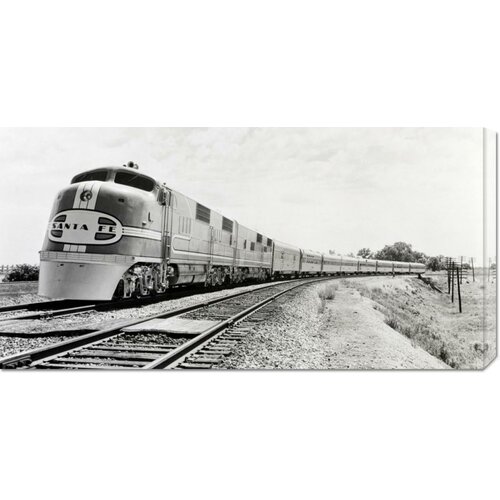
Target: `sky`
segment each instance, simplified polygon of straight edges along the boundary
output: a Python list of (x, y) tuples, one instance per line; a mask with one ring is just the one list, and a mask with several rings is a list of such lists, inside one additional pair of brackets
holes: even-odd
[[(274, 239), (302, 247), (325, 252), (332, 249), (341, 254), (356, 253), (362, 247), (378, 250), (397, 241), (410, 242), (415, 249), (430, 255), (473, 256), (479, 263), (483, 249), (483, 130), (478, 128), (117, 128), (0, 128), (0, 161), (2, 193), (0, 200), (0, 264), (37, 263), (53, 200), (58, 190), (66, 186), (75, 174), (90, 169), (134, 161), (142, 171), (215, 210)], [(486, 253), (494, 256), (493, 245)]]

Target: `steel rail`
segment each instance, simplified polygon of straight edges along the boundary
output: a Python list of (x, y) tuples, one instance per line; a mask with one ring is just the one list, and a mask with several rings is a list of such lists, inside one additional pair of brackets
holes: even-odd
[(12, 317), (6, 317), (4, 318), (0, 317), (0, 321), (12, 321), (16, 320), (37, 319), (49, 318), (69, 315), (92, 310), (98, 310), (99, 308), (95, 303), (90, 305), (80, 306), (76, 307), (60, 309), (44, 311), (33, 313), (29, 313), (16, 316)]
[(58, 300), (18, 304), (0, 307), (0, 313), (9, 312), (20, 310), (38, 310), (36, 309), (44, 310), (52, 307), (56, 307), (59, 305), (63, 308), (68, 306), (68, 303), (76, 303), (80, 304), (86, 301), (66, 300)]

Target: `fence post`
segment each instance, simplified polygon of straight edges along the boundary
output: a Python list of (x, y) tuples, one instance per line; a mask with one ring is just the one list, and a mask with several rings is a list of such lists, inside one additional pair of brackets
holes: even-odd
[(472, 270), (473, 280), (475, 283), (475, 276), (474, 265), (473, 258), (471, 258), (471, 266)]
[(459, 271), (457, 267), (457, 288), (459, 304), (459, 312), (462, 313), (462, 308), (461, 295), (460, 286), (459, 275)]

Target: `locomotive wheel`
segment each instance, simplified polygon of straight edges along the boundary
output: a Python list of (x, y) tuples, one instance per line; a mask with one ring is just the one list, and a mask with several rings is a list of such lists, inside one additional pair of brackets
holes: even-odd
[(143, 293), (142, 295), (140, 280), (136, 280), (135, 284), (134, 293), (134, 297), (139, 298), (143, 297)]
[(219, 268), (215, 273), (215, 286), (221, 286), (224, 282), (224, 278), (222, 274), (222, 269)]
[(214, 271), (212, 271), (209, 277), (209, 286), (214, 287), (217, 285), (217, 281), (216, 272)]

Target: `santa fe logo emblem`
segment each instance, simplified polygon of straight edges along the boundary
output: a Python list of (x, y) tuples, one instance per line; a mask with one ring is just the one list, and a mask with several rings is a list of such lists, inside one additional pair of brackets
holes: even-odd
[(122, 238), (123, 232), (123, 227), (119, 220), (110, 215), (94, 211), (74, 209), (75, 210), (67, 210), (59, 213), (51, 220), (48, 230), (48, 236), (51, 241), (61, 243), (83, 245), (109, 245), (117, 242)]

